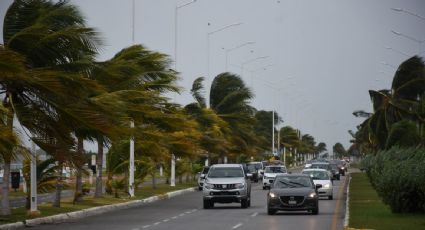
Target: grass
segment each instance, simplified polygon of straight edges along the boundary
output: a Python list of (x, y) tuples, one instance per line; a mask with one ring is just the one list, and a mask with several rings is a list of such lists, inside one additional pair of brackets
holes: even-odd
[(416, 229), (425, 229), (425, 213), (407, 214), (396, 214), (392, 213), (389, 207), (383, 203), (371, 185), (365, 173), (352, 173), (352, 179), (350, 183), (350, 209), (349, 214), (350, 212), (349, 224), (350, 228), (365, 229), (374, 229), (397, 230), (401, 229), (405, 230)]
[[(147, 186), (140, 188), (136, 191), (135, 197), (131, 198), (124, 194), (125, 193), (120, 193), (120, 198), (116, 198), (112, 195), (104, 195), (104, 197), (95, 199), (91, 196), (85, 196), (83, 201), (75, 204), (73, 204), (71, 198), (65, 199), (61, 202), (61, 207), (59, 208), (52, 207), (50, 203), (42, 204), (38, 206), (38, 208), (41, 214), (39, 217), (49, 216), (69, 212), (76, 211), (93, 207), (126, 202), (133, 200), (143, 199), (151, 196), (164, 194), (168, 192), (193, 187), (195, 186), (195, 183), (181, 183), (183, 184), (178, 184), (174, 187), (164, 184), (158, 184), (156, 189), (152, 189), (151, 186)], [(0, 224), (4, 224), (22, 221), (26, 219), (30, 219), (27, 214), (27, 210), (24, 208), (17, 208), (12, 210), (12, 214), (8, 216), (0, 216)]]

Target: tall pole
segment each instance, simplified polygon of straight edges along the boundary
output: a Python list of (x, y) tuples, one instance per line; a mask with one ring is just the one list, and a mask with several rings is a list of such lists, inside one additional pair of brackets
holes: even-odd
[[(135, 196), (134, 191), (135, 193), (134, 182), (134, 170), (135, 172), (134, 165), (134, 137), (133, 135), (130, 139), (130, 153), (129, 172), (129, 193), (130, 197), (134, 197)], [(130, 121), (130, 126), (131, 130), (134, 130), (134, 121)]]
[(178, 55), (177, 57), (178, 47), (177, 49), (178, 43), (178, 11), (179, 9), (191, 4), (195, 2), (196, 2), (196, 0), (192, 0), (192, 1), (185, 3), (181, 5), (177, 5), (176, 3), (175, 11), (174, 30), (174, 69), (177, 70), (177, 61)]
[[(243, 23), (234, 23), (222, 27), (219, 29), (207, 33), (207, 51), (206, 49), (207, 56), (207, 76), (208, 84), (211, 79), (210, 78), (210, 36), (216, 33), (220, 32), (229, 28), (241, 25)], [(209, 107), (209, 94), (208, 92), (206, 96), (207, 102), (207, 107)], [(207, 88), (208, 90), (208, 85)]]
[(274, 141), (275, 137), (274, 139), (274, 131), (275, 123), (274, 125), (275, 119), (274, 110), (272, 110), (272, 154), (275, 155), (275, 152), (274, 147), (275, 149)]
[[(129, 165), (129, 178), (128, 189), (130, 197), (135, 197), (134, 178), (134, 137), (133, 134), (130, 138), (130, 142)], [(135, 43), (135, 0), (133, 0), (132, 3), (133, 8), (132, 13), (132, 40), (133, 46)], [(133, 132), (134, 128), (134, 121), (132, 120), (131, 119), (130, 124), (131, 132)]]
[(170, 186), (173, 186), (174, 188), (175, 184), (175, 156), (173, 153), (171, 156), (171, 173)]
[(32, 213), (36, 213), (38, 212), (37, 203), (37, 181), (36, 176), (37, 170), (36, 157), (36, 147), (34, 142), (32, 139), (32, 147), (31, 160), (30, 171), (31, 177), (30, 181), (31, 185), (31, 195), (30, 212)]

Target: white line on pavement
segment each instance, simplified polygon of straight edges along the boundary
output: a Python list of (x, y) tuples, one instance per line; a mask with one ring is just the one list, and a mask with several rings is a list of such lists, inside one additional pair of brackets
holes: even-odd
[(164, 219), (163, 222), (167, 222), (171, 219)]
[(138, 228), (134, 228), (131, 230), (141, 230)]
[(155, 222), (154, 225), (158, 225), (162, 222)]
[(234, 229), (238, 228), (243, 225), (242, 223), (238, 223), (238, 224), (232, 227), (232, 229)]
[(252, 214), (251, 217), (254, 217), (258, 215), (258, 212), (256, 212)]
[(150, 227), (152, 225), (144, 225), (146, 226), (141, 227), (145, 229), (146, 228)]
[(198, 211), (197, 210), (197, 209), (193, 209), (192, 212)]
[(178, 216), (184, 216), (186, 214), (184, 213), (183, 213)]
[(173, 216), (172, 219), (177, 219), (179, 217), (177, 216)]
[(192, 213), (190, 212), (192, 211), (188, 211), (184, 213), (189, 214)]

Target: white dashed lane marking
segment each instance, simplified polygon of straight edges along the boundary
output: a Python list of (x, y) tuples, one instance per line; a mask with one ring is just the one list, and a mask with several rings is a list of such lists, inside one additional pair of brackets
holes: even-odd
[(238, 228), (243, 225), (242, 223), (238, 223), (238, 224), (232, 227), (232, 229), (234, 229)]
[[(158, 222), (156, 222), (151, 225), (145, 225), (141, 228), (145, 229), (148, 228), (152, 226), (156, 226), (162, 223), (163, 222), (164, 223), (171, 221), (169, 220), (174, 220), (180, 217), (182, 217), (186, 215), (186, 214), (190, 214), (194, 212), (198, 211), (198, 209), (191, 209), (193, 210), (187, 211), (178, 215), (174, 216), (173, 217), (162, 220), (162, 222)], [(134, 230), (141, 230), (138, 228), (133, 228), (135, 229), (131, 229)]]
[(152, 225), (144, 225), (146, 226), (141, 227), (145, 229), (146, 228), (150, 227)]
[(258, 215), (258, 212), (256, 212), (252, 214), (251, 217), (254, 217)]

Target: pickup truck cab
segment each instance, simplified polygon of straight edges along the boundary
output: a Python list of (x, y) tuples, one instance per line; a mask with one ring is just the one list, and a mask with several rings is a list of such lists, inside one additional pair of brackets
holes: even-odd
[(251, 185), (250, 178), (246, 175), (242, 165), (240, 164), (217, 164), (211, 166), (208, 173), (205, 178), (203, 186), (203, 205), (204, 209), (214, 208), (214, 203), (240, 203), (242, 208), (249, 208), (251, 201)]

